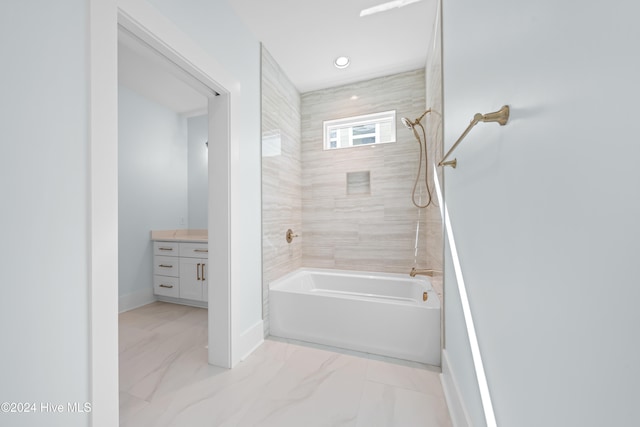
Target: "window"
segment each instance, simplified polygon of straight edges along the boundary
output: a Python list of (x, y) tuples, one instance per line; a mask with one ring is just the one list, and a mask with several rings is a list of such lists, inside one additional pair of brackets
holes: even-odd
[(334, 149), (376, 144), (392, 142), (396, 142), (396, 111), (390, 111), (326, 121), (323, 122), (324, 130), (324, 149)]

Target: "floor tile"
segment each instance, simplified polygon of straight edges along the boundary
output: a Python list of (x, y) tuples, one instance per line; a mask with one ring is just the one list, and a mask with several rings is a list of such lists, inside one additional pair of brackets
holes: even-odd
[(121, 427), (204, 426), (312, 427), (317, 426), (451, 426), (437, 371), (428, 366), (291, 340), (268, 339), (245, 360), (230, 370), (207, 365), (207, 312), (203, 309), (165, 303), (154, 303), (120, 315), (119, 338), (120, 372), (120, 423)]
[(358, 418), (357, 427), (392, 427), (396, 426), (409, 427), (447, 427), (451, 426), (444, 398), (398, 387), (367, 381), (365, 383)]
[(384, 362), (373, 359), (369, 361), (367, 368), (367, 379), (371, 381), (406, 389), (412, 390), (427, 394), (432, 394), (442, 397), (443, 395), (440, 380), (440, 373), (433, 368), (423, 367), (413, 367), (395, 363)]
[(290, 355), (276, 377), (266, 385), (267, 393), (252, 405), (246, 415), (239, 420), (239, 425), (280, 426), (333, 426), (354, 425), (362, 392), (362, 385), (365, 377), (367, 360), (343, 354), (290, 345)]

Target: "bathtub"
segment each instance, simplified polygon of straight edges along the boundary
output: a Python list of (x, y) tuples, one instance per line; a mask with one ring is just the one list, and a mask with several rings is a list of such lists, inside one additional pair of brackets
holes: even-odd
[(412, 278), (407, 274), (376, 273), (302, 268), (269, 283), (270, 335), (299, 340), (440, 366), (440, 302), (427, 277)]

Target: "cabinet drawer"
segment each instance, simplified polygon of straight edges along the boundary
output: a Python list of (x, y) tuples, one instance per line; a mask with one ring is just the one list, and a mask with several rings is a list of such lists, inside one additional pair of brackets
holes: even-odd
[(208, 243), (180, 243), (180, 257), (201, 258), (208, 258)]
[(154, 278), (154, 294), (165, 296), (179, 298), (179, 278), (175, 277), (161, 276), (156, 275)]
[(159, 256), (154, 256), (154, 267), (153, 269), (154, 275), (158, 275), (178, 277), (180, 272), (179, 269), (179, 258), (175, 257)]
[(179, 256), (179, 242), (170, 242), (154, 241), (154, 255), (167, 256)]

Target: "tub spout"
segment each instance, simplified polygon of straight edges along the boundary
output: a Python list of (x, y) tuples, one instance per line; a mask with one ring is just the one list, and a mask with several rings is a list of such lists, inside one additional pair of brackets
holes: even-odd
[(443, 273), (437, 270), (429, 269), (416, 269), (414, 266), (409, 274), (411, 277), (415, 277), (417, 275), (423, 275), (432, 277), (435, 275)]

